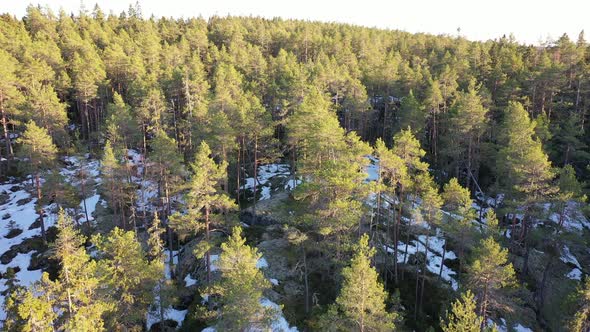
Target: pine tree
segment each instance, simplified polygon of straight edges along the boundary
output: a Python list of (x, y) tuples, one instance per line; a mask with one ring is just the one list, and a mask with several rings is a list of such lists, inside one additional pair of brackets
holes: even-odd
[(16, 297), (19, 298), (20, 303), (18, 307), (18, 313), (22, 321), (18, 322), (23, 325), (19, 325), (16, 326), (21, 332), (53, 331), (53, 324), (57, 318), (57, 314), (53, 310), (52, 302), (46, 298), (37, 294), (40, 294), (33, 289), (31, 290), (23, 290), (17, 293)]
[(124, 185), (124, 177), (122, 166), (118, 160), (112, 147), (111, 143), (107, 140), (105, 144), (103, 155), (101, 162), (101, 174), (103, 178), (102, 187), (108, 202), (114, 214), (114, 222), (121, 227), (126, 227), (125, 210), (125, 197), (123, 189)]
[(584, 203), (587, 199), (583, 192), (582, 184), (577, 180), (574, 168), (571, 165), (567, 165), (559, 170), (559, 175), (558, 182), (559, 192), (556, 196), (556, 206), (559, 216), (558, 228), (559, 226), (560, 230), (563, 226), (565, 214), (569, 203), (572, 202)]
[(468, 290), (462, 294), (460, 299), (456, 300), (452, 305), (452, 309), (451, 313), (447, 313), (447, 323), (441, 319), (441, 327), (444, 332), (481, 332), (482, 318), (477, 315), (476, 310), (476, 302), (472, 293)]
[(556, 189), (553, 185), (554, 173), (547, 155), (543, 150), (541, 143), (534, 139), (534, 126), (523, 107), (520, 103), (511, 102), (505, 111), (503, 125), (499, 134), (498, 140), (502, 147), (497, 158), (498, 174), (502, 174), (498, 179), (501, 187), (506, 189), (511, 199), (506, 201), (515, 203), (508, 209), (522, 208), (524, 214), (520, 237), (521, 241), (525, 237), (532, 219), (542, 213), (538, 208), (538, 204), (555, 194)]
[(32, 121), (27, 124), (25, 131), (18, 141), (21, 145), (19, 152), (19, 157), (28, 159), (28, 168), (33, 174), (36, 186), (38, 207), (41, 223), (41, 230), (43, 241), (46, 242), (46, 234), (45, 225), (43, 219), (42, 197), (41, 182), (40, 178), (42, 172), (53, 165), (57, 156), (57, 148), (53, 143), (46, 129), (39, 127)]
[(397, 314), (387, 312), (385, 306), (388, 295), (383, 286), (378, 280), (378, 275), (374, 268), (371, 266), (370, 262), (375, 253), (375, 249), (369, 247), (367, 235), (363, 235), (357, 247), (350, 266), (343, 269), (342, 274), (344, 280), (339, 295), (336, 299), (336, 304), (340, 313), (345, 321), (344, 326), (345, 330), (370, 331), (389, 331), (394, 330), (395, 326), (394, 324)]
[(129, 329), (138, 328), (143, 325), (143, 321), (150, 305), (154, 299), (153, 289), (163, 273), (161, 264), (153, 264), (148, 261), (145, 253), (137, 239), (133, 231), (125, 232), (117, 227), (106, 236), (99, 234), (92, 236), (92, 242), (98, 248), (100, 260), (98, 266), (99, 273), (105, 282), (102, 290), (117, 304), (115, 309), (109, 316), (107, 327), (119, 329)]
[(96, 276), (96, 262), (91, 260), (84, 246), (86, 239), (74, 228), (73, 221), (64, 211), (60, 210), (57, 223), (59, 229), (59, 233), (55, 243), (55, 257), (60, 261), (61, 269), (59, 277), (59, 296), (61, 308), (66, 312), (64, 326), (65, 330), (103, 331), (105, 327), (101, 316), (106, 312), (112, 310), (112, 305), (97, 296), (102, 283)]
[[(422, 222), (426, 222), (429, 227), (428, 228), (439, 226), (442, 217), (441, 208), (443, 202), (433, 178), (428, 173), (424, 173), (416, 178), (415, 185), (419, 187), (418, 192), (422, 200), (419, 210), (419, 213), (422, 218)], [(415, 317), (422, 309), (422, 305), (424, 293), (426, 274), (428, 262), (428, 256), (430, 241), (430, 233), (427, 232), (424, 247), (424, 258), (423, 265), (421, 269), (422, 274), (421, 278), (420, 293), (418, 297), (418, 285), (420, 278), (418, 275), (419, 270), (416, 271), (416, 294)], [(444, 259), (441, 263), (441, 271), (443, 263)]]
[[(448, 220), (444, 228), (452, 237), (456, 238), (456, 242), (459, 248), (459, 266), (461, 267), (464, 260), (464, 254), (467, 248), (472, 246), (474, 238), (474, 230), (473, 221), (476, 216), (473, 208), (469, 190), (461, 186), (456, 178), (452, 178), (443, 188), (444, 209), (450, 213)], [(443, 261), (446, 249), (445, 245), (443, 253)], [(442, 265), (441, 272), (442, 274)]]
[[(161, 237), (165, 230), (160, 226), (161, 222), (156, 211), (154, 213), (154, 218), (151, 225), (148, 230), (149, 237), (147, 241), (148, 249), (148, 259), (153, 267), (159, 271), (165, 271), (165, 247)], [(173, 296), (173, 287), (170, 280), (172, 266), (170, 266), (170, 275), (162, 273), (154, 291), (156, 295), (155, 302), (156, 308), (160, 318), (160, 322), (164, 322), (165, 318), (165, 308), (172, 304)]]
[(256, 266), (257, 262), (261, 257), (256, 248), (252, 248), (245, 244), (246, 240), (241, 235), (242, 231), (240, 227), (234, 227), (229, 239), (221, 245), (222, 252), (217, 263), (218, 267), (221, 272), (221, 280), (206, 291), (211, 295), (220, 295), (219, 301), (220, 307), (217, 326), (220, 330), (239, 331), (249, 328), (255, 328), (263, 330), (268, 328), (272, 310), (263, 306), (260, 301), (264, 291), (270, 288), (270, 283)]
[(17, 88), (20, 83), (16, 75), (19, 64), (15, 58), (3, 49), (0, 52), (0, 109), (4, 140), (5, 140), (6, 155), (12, 158), (13, 154), (11, 136), (8, 127), (9, 122), (14, 121), (18, 115), (21, 103), (24, 101), (21, 91)]
[(150, 89), (145, 96), (143, 96), (141, 103), (135, 110), (135, 115), (141, 128), (143, 153), (147, 156), (147, 142), (148, 138), (163, 129), (163, 114), (165, 111), (166, 106), (164, 97), (161, 91), (157, 89)]
[[(429, 164), (421, 160), (427, 153), (421, 148), (420, 143), (412, 133), (411, 128), (403, 129), (394, 136), (394, 143), (392, 149), (393, 154), (397, 156), (401, 159), (407, 170), (408, 177), (401, 183), (399, 199), (400, 199), (396, 223), (400, 226), (403, 212), (403, 206), (406, 198), (410, 193), (413, 200), (417, 198), (420, 192), (424, 192), (433, 185), (431, 176), (427, 172)], [(407, 262), (408, 249), (410, 234), (411, 220), (407, 223), (406, 240), (406, 246), (403, 261)]]
[(5, 292), (3, 293), (5, 297), (2, 306), (5, 313), (5, 318), (3, 322), (3, 328), (9, 331), (19, 331), (20, 327), (24, 326), (24, 322), (19, 313), (19, 306), (24, 298), (24, 295), (27, 289), (19, 284), (20, 280), (18, 278), (14, 268), (8, 267), (4, 276), (6, 280), (5, 284), (6, 288)]
[[(155, 137), (151, 143), (152, 150), (148, 155), (148, 160), (153, 164), (147, 171), (153, 176), (154, 181), (158, 183), (158, 191), (160, 198), (160, 203), (161, 215), (165, 221), (166, 230), (168, 239), (168, 245), (170, 252), (170, 267), (172, 270), (172, 232), (170, 228), (169, 218), (172, 210), (172, 199), (179, 190), (179, 183), (183, 171), (182, 156), (178, 150), (176, 141), (168, 136), (162, 129), (156, 133)], [(147, 207), (143, 207), (144, 212)]]
[[(387, 148), (383, 140), (378, 139), (375, 146), (375, 153), (379, 160), (379, 177), (377, 181), (377, 215), (379, 218), (382, 204), (382, 200), (381, 190), (384, 190), (386, 194), (391, 196), (384, 196), (385, 202), (389, 205), (395, 202), (386, 200), (398, 194), (398, 200), (402, 200), (403, 193), (408, 181), (408, 169), (403, 160), (390, 149)], [(394, 278), (396, 285), (398, 281), (398, 261), (397, 257), (399, 237), (400, 222), (401, 218), (398, 217), (393, 220), (393, 236), (389, 235), (393, 240), (393, 244), (394, 252), (393, 256), (394, 262)], [(391, 234), (390, 230), (391, 220), (394, 216), (390, 219), (388, 213), (386, 216), (386, 230), (387, 234)], [(401, 215), (402, 204), (399, 204), (397, 215)]]
[(205, 230), (206, 240), (202, 244), (200, 248), (200, 253), (205, 255), (206, 259), (207, 273), (207, 284), (211, 281), (211, 266), (209, 249), (211, 245), (210, 240), (210, 232), (212, 224), (222, 224), (227, 217), (222, 214), (235, 208), (235, 204), (230, 200), (229, 196), (221, 190), (221, 185), (227, 176), (226, 172), (227, 166), (223, 163), (218, 165), (210, 156), (211, 151), (208, 145), (203, 141), (197, 151), (194, 163), (190, 164), (193, 174), (188, 185), (188, 191), (185, 197), (186, 210), (185, 213), (176, 213), (170, 218), (175, 228), (192, 233), (197, 233)]
[(572, 319), (570, 320), (569, 325), (570, 331), (577, 332), (582, 332), (590, 330), (590, 279), (588, 276), (583, 283), (583, 285), (579, 286), (576, 292), (575, 297), (577, 301), (577, 311)]
[(478, 313), (482, 318), (482, 326), (485, 326), (489, 311), (502, 310), (504, 306), (506, 291), (510, 289), (516, 282), (514, 269), (508, 261), (508, 250), (504, 249), (492, 238), (482, 239), (479, 246), (474, 249), (474, 258), (469, 268), (469, 286), (477, 296), (478, 302)]
[(135, 145), (137, 138), (136, 128), (138, 127), (135, 118), (132, 116), (130, 108), (124, 101), (122, 97), (117, 92), (113, 96), (113, 103), (108, 105), (108, 113), (109, 117), (106, 124), (107, 128), (107, 137), (114, 147), (123, 149), (125, 150)]
[[(74, 88), (76, 97), (82, 107), (80, 116), (82, 128), (82, 133), (88, 137), (90, 131), (98, 126), (98, 123), (94, 120), (98, 115), (96, 108), (89, 109), (90, 102), (94, 101), (98, 94), (98, 90), (99, 86), (105, 78), (106, 74), (104, 68), (104, 64), (94, 48), (90, 45), (83, 45), (87, 42), (82, 41), (83, 51), (74, 51), (73, 57), (71, 61), (73, 88)], [(81, 39), (77, 36), (72, 38), (68, 37), (64, 38), (72, 41)], [(96, 114), (90, 114), (93, 110)]]
[(79, 198), (74, 187), (64, 179), (63, 175), (57, 172), (46, 173), (45, 181), (42, 185), (42, 189), (43, 197), (42, 195), (41, 205), (49, 205), (53, 203), (57, 204), (58, 207), (69, 208), (77, 208), (80, 203)]
[(485, 218), (486, 227), (485, 231), (487, 236), (493, 238), (497, 240), (500, 235), (500, 226), (495, 212), (493, 208), (489, 208), (486, 213)]
[(488, 111), (482, 104), (482, 101), (474, 81), (471, 81), (468, 92), (459, 93), (456, 100), (447, 115), (448, 129), (444, 139), (445, 147), (441, 151), (445, 158), (448, 172), (464, 180), (468, 188), (471, 187), (471, 181), (479, 175), (479, 149), (480, 139), (486, 128), (486, 115)]
[(59, 143), (60, 146), (65, 146), (68, 138), (66, 135), (65, 128), (68, 122), (65, 104), (60, 102), (55, 92), (51, 86), (45, 85), (41, 85), (36, 83), (29, 87), (29, 92), (27, 96), (26, 111), (27, 109), (27, 118), (31, 119), (41, 127), (46, 129), (54, 141)]
[(426, 119), (427, 115), (422, 106), (416, 98), (412, 90), (411, 89), (409, 95), (403, 98), (401, 104), (399, 115), (400, 119), (398, 125), (400, 129), (411, 127), (415, 136), (422, 138), (424, 135), (424, 130), (426, 123)]
[(424, 104), (426, 110), (429, 114), (429, 131), (428, 140), (431, 151), (436, 161), (438, 155), (438, 137), (440, 129), (440, 121), (439, 114), (441, 111), (441, 106), (445, 103), (438, 80), (431, 80), (426, 90)]

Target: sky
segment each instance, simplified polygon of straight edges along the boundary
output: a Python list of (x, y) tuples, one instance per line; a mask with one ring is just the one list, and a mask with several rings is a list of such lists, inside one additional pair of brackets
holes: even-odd
[[(493, 39), (512, 33), (518, 41), (530, 44), (537, 44), (550, 40), (555, 40), (565, 33), (575, 40), (581, 30), (585, 30), (588, 40), (590, 35), (590, 0), (430, 0), (281, 0), (139, 0), (145, 18), (151, 15), (183, 18), (201, 16), (207, 18), (214, 15), (223, 16), (227, 15), (276, 17), (348, 23), (358, 25), (425, 33), (457, 35), (458, 27), (462, 36), (472, 40), (482, 40)], [(78, 13), (81, 4), (81, 0), (38, 0), (38, 2), (23, 0), (0, 0), (0, 12), (7, 12), (22, 18), (29, 3), (45, 5), (57, 12), (61, 7), (68, 12)], [(117, 14), (127, 9), (130, 3), (134, 4), (136, 0), (84, 0), (84, 6), (91, 11), (97, 2), (105, 13), (113, 12)]]

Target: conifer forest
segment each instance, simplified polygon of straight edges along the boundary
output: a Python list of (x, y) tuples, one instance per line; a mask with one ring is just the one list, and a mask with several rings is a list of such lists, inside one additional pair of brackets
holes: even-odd
[(31, 4), (23, 17), (2, 13), (0, 22), (0, 331), (205, 331), (277, 332), (332, 331), (519, 331), (590, 331), (590, 210), (587, 203), (590, 175), (590, 46), (582, 31), (576, 39), (565, 35), (537, 46), (524, 44), (511, 35), (475, 42), (459, 35), (435, 35), (304, 20), (230, 16), (170, 18), (143, 15), (139, 4), (117, 14), (97, 6), (71, 13)]

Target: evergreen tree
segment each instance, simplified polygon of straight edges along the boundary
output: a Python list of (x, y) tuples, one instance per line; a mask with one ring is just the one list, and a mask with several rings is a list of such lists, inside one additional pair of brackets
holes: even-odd
[(227, 217), (222, 214), (235, 208), (235, 204), (230, 199), (221, 189), (221, 184), (226, 177), (226, 165), (223, 163), (219, 165), (210, 157), (211, 151), (208, 145), (203, 141), (197, 151), (194, 163), (191, 164), (192, 174), (188, 187), (188, 191), (185, 197), (186, 209), (184, 213), (177, 212), (170, 218), (175, 228), (192, 233), (197, 233), (205, 230), (206, 241), (202, 242), (200, 246), (198, 256), (205, 255), (206, 259), (207, 273), (207, 283), (211, 282), (211, 275), (210, 246), (212, 245), (210, 237), (211, 225), (221, 224)]
[(206, 291), (211, 295), (218, 295), (220, 308), (218, 315), (217, 327), (222, 330), (237, 331), (253, 328), (264, 329), (269, 328), (269, 321), (273, 314), (272, 310), (263, 306), (260, 301), (264, 291), (270, 288), (270, 284), (257, 267), (257, 262), (261, 257), (256, 248), (252, 248), (245, 244), (246, 240), (241, 235), (242, 231), (240, 227), (234, 227), (229, 239), (221, 245), (222, 252), (217, 263), (221, 274), (221, 280)]
[(472, 293), (469, 290), (462, 294), (460, 299), (456, 300), (452, 305), (452, 309), (451, 313), (447, 313), (447, 322), (441, 320), (441, 327), (444, 332), (477, 332), (481, 331), (482, 321), (481, 317), (478, 316), (476, 312), (476, 302)]
[(52, 302), (45, 297), (41, 296), (34, 290), (27, 290), (29, 289), (18, 292), (16, 296), (19, 300), (18, 313), (21, 320), (18, 325), (14, 326), (20, 331), (25, 332), (50, 331), (53, 330), (53, 324), (57, 318), (57, 314), (53, 311)]
[(66, 105), (59, 100), (57, 95), (51, 86), (45, 85), (33, 84), (29, 89), (26, 106), (27, 114), (27, 118), (31, 119), (39, 126), (46, 129), (54, 141), (60, 143), (59, 146), (65, 146), (67, 142), (67, 138), (65, 128), (68, 122), (66, 110)]
[[(101, 174), (103, 178), (103, 190), (114, 213), (115, 219), (117, 219), (118, 214), (125, 213), (120, 209), (122, 208), (121, 195), (119, 191), (119, 188), (121, 184), (120, 171), (121, 167), (116, 158), (111, 143), (107, 140), (104, 149), (103, 156), (101, 162)], [(121, 218), (120, 224), (122, 227), (124, 223)]]
[[(400, 202), (397, 213), (398, 217), (393, 220), (393, 235), (390, 231), (391, 219), (387, 213), (386, 218), (386, 233), (393, 238), (393, 244), (394, 252), (393, 256), (394, 262), (394, 278), (397, 285), (398, 279), (398, 248), (399, 234), (402, 206), (401, 202), (403, 199), (404, 189), (408, 183), (408, 169), (402, 158), (392, 152), (392, 150), (387, 148), (382, 140), (378, 138), (375, 148), (375, 153), (379, 160), (379, 177), (377, 181), (377, 215), (379, 218), (382, 204), (382, 196), (380, 191), (384, 190), (386, 194), (392, 196), (383, 196), (384, 203), (390, 205), (395, 202), (389, 200), (397, 194)], [(382, 184), (388, 184), (385, 186)]]
[(542, 148), (541, 143), (533, 138), (534, 126), (523, 107), (520, 103), (511, 102), (505, 111), (503, 124), (499, 136), (499, 141), (502, 146), (499, 152), (498, 161), (498, 174), (505, 174), (499, 178), (500, 185), (507, 190), (514, 205), (507, 207), (514, 209), (518, 207), (523, 209), (524, 215), (520, 238), (521, 240), (526, 236), (532, 217), (539, 215), (538, 204), (555, 194), (556, 190), (552, 183), (555, 174), (551, 168), (551, 163)]
[(456, 100), (451, 108), (446, 120), (448, 131), (445, 136), (444, 141), (445, 147), (440, 151), (444, 155), (447, 166), (447, 171), (455, 176), (465, 180), (469, 189), (472, 180), (477, 178), (479, 169), (479, 149), (480, 139), (486, 128), (486, 115), (488, 111), (482, 104), (475, 82), (471, 82), (468, 92), (459, 93)]
[[(179, 191), (179, 185), (183, 171), (182, 156), (179, 152), (176, 141), (168, 136), (162, 129), (156, 133), (155, 137), (151, 143), (152, 151), (148, 154), (148, 159), (151, 163), (151, 167), (147, 171), (153, 176), (154, 181), (158, 183), (158, 191), (160, 198), (160, 204), (161, 214), (164, 218), (168, 240), (168, 247), (170, 251), (170, 268), (172, 269), (173, 254), (172, 253), (172, 233), (168, 218), (172, 212), (172, 200)], [(144, 213), (146, 209), (144, 205), (143, 209)]]
[(100, 260), (98, 266), (98, 274), (106, 284), (100, 289), (111, 298), (117, 304), (115, 309), (108, 317), (107, 327), (118, 329), (133, 329), (141, 327), (149, 306), (154, 300), (153, 290), (163, 273), (161, 264), (151, 263), (147, 260), (146, 254), (132, 231), (126, 232), (117, 227), (106, 236), (99, 234), (93, 236), (92, 241), (98, 248)]
[(11, 136), (8, 127), (9, 123), (15, 120), (19, 114), (20, 106), (24, 99), (22, 94), (18, 87), (20, 83), (16, 76), (16, 72), (18, 69), (19, 63), (14, 57), (3, 49), (0, 52), (0, 110), (6, 151), (5, 152), (7, 156), (13, 157), (13, 152)]
[[(464, 260), (464, 254), (466, 250), (472, 246), (474, 239), (474, 230), (473, 221), (476, 216), (473, 208), (469, 190), (461, 186), (456, 178), (452, 178), (443, 188), (444, 209), (449, 213), (448, 221), (443, 228), (450, 235), (455, 238), (459, 249), (459, 266), (461, 267)], [(446, 249), (445, 245), (443, 252), (443, 261)], [(442, 274), (442, 265), (441, 272)]]
[(575, 297), (577, 301), (577, 311), (572, 319), (570, 320), (569, 325), (570, 330), (574, 332), (582, 332), (587, 331), (590, 327), (590, 278), (587, 277), (581, 286), (579, 286), (576, 292)]
[(55, 243), (55, 255), (61, 264), (59, 291), (60, 306), (65, 312), (66, 320), (63, 325), (66, 330), (77, 331), (103, 331), (105, 327), (101, 316), (111, 310), (113, 305), (98, 297), (101, 280), (96, 277), (96, 261), (91, 260), (84, 247), (85, 239), (74, 227), (72, 219), (64, 211), (60, 210), (57, 223), (59, 229), (59, 233)]
[(401, 105), (399, 113), (399, 120), (398, 124), (400, 129), (407, 128), (412, 128), (414, 135), (423, 139), (424, 135), (424, 128), (426, 124), (426, 119), (427, 115), (418, 100), (416, 99), (412, 90), (411, 89), (409, 95), (402, 99)]
[(368, 246), (368, 235), (363, 235), (357, 247), (350, 266), (343, 269), (342, 274), (344, 281), (339, 295), (336, 299), (336, 305), (340, 314), (344, 318), (343, 328), (346, 330), (369, 331), (392, 331), (395, 327), (394, 323), (398, 314), (386, 312), (385, 305), (388, 296), (382, 285), (378, 280), (378, 275), (374, 268), (371, 266), (370, 262), (376, 251)]
[(482, 327), (487, 324), (486, 320), (490, 311), (497, 310), (503, 310), (506, 305), (506, 291), (516, 284), (515, 273), (512, 264), (508, 263), (508, 251), (504, 249), (492, 238), (482, 239), (479, 246), (474, 249), (474, 258), (469, 268), (469, 286), (477, 296), (478, 302), (478, 313), (482, 318)]
[(46, 231), (43, 219), (42, 197), (41, 182), (40, 178), (42, 172), (53, 165), (57, 156), (57, 148), (53, 143), (46, 129), (39, 127), (32, 121), (27, 124), (25, 131), (18, 141), (21, 145), (19, 152), (19, 157), (28, 159), (27, 167), (33, 173), (37, 194), (37, 202), (41, 223), (41, 230), (43, 241), (46, 242)]
[(109, 140), (114, 147), (126, 150), (134, 145), (137, 140), (137, 135), (136, 131), (137, 125), (131, 113), (130, 108), (123, 100), (123, 98), (117, 92), (113, 96), (113, 103), (108, 105), (108, 111), (109, 117), (106, 124), (107, 128), (107, 135)]
[[(161, 237), (165, 230), (160, 226), (161, 222), (156, 211), (154, 213), (154, 218), (151, 225), (148, 230), (149, 237), (147, 241), (148, 249), (148, 259), (153, 267), (159, 271), (165, 271), (165, 247)], [(171, 282), (171, 273), (172, 265), (167, 276), (165, 272), (161, 274), (154, 291), (156, 295), (155, 300), (155, 305), (161, 322), (164, 322), (165, 318), (165, 308), (172, 304), (174, 291)]]
[(559, 225), (560, 230), (563, 226), (565, 216), (568, 205), (573, 202), (584, 203), (587, 199), (583, 192), (582, 184), (577, 180), (574, 168), (570, 165), (567, 165), (559, 170), (559, 175), (558, 182), (559, 192), (556, 196), (556, 206), (559, 216), (558, 227)]

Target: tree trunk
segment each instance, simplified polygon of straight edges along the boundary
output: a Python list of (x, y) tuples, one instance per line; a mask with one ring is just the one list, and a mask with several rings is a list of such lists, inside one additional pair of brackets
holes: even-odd
[(304, 283), (305, 289), (304, 293), (305, 299), (305, 314), (309, 314), (310, 309), (309, 298), (309, 287), (308, 274), (308, 270), (306, 256), (306, 252), (304, 247), (302, 247), (303, 258), (304, 270)]
[[(397, 286), (399, 281), (398, 278), (398, 246), (401, 222), (401, 218), (403, 211), (403, 201), (404, 189), (402, 185), (400, 189), (399, 202), (399, 206), (396, 218), (394, 230), (394, 278)], [(406, 250), (407, 252), (407, 245)], [(404, 260), (405, 262), (405, 255)]]
[(236, 193), (238, 208), (238, 210), (241, 210), (240, 193), (241, 186), (240, 185), (240, 177), (241, 173), (240, 168), (240, 160), (242, 145), (240, 141), (238, 144), (238, 149), (236, 167), (236, 178), (237, 186)]
[(83, 175), (81, 178), (81, 180), (82, 198), (84, 211), (86, 219), (87, 224), (89, 223), (89, 219), (87, 206), (86, 201), (86, 195), (85, 180)]
[[(206, 252), (206, 260), (207, 280), (206, 279), (207, 283), (209, 286), (211, 282), (211, 269), (210, 252), (208, 249)], [(206, 240), (209, 245), (210, 237), (210, 231), (209, 214), (210, 212), (208, 207), (206, 207), (205, 210), (205, 216), (206, 236)]]
[(47, 244), (46, 233), (44, 222), (44, 216), (43, 218), (44, 212), (41, 201), (42, 195), (41, 190), (40, 177), (38, 171), (37, 173), (36, 171), (35, 176), (37, 195), (37, 203), (39, 207), (39, 212), (42, 238), (44, 244)]
[(0, 96), (0, 110), (2, 118), (2, 122), (4, 133), (5, 142), (6, 148), (6, 153), (8, 157), (9, 155), (9, 159), (13, 159), (14, 158), (14, 154), (13, 152), (7, 125), (7, 121), (3, 103), (1, 103), (2, 101), (2, 96)]
[(258, 181), (257, 174), (258, 176), (257, 169), (258, 155), (257, 151), (258, 147), (258, 138), (256, 134), (254, 138), (255, 139), (254, 152), (254, 186), (253, 191), (254, 195), (253, 208), (253, 224), (256, 224), (257, 218), (256, 214), (257, 198), (257, 193)]
[[(439, 278), (442, 277), (442, 274), (444, 263), (446, 252), (446, 244), (447, 242), (445, 238), (445, 242), (443, 246), (443, 250), (441, 264), (439, 274)], [(442, 233), (444, 239), (445, 237), (443, 232), (443, 234)]]
[(428, 254), (429, 250), (428, 246), (429, 242), (429, 236), (428, 234), (426, 238), (425, 249), (425, 258), (424, 265), (422, 273), (422, 278), (420, 296), (419, 306), (422, 307), (424, 291), (425, 283), (425, 276), (427, 268), (428, 260)]
[(486, 283), (484, 287), (484, 293), (482, 298), (480, 315), (482, 318), (481, 328), (483, 332), (483, 330), (487, 325), (487, 312), (488, 292), (488, 284)]

